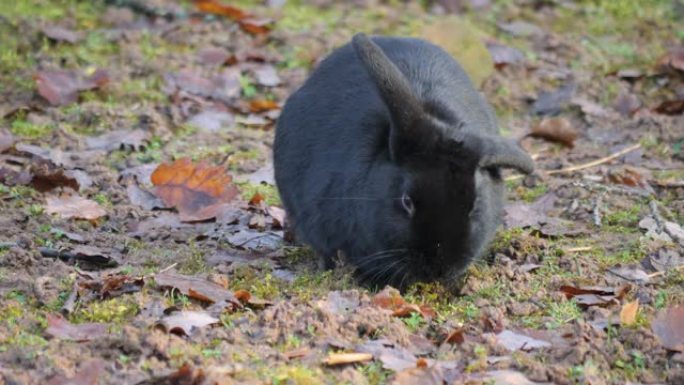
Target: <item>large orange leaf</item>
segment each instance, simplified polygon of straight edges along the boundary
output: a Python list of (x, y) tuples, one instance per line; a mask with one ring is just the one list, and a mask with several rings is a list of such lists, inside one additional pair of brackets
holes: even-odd
[(151, 181), (156, 186), (154, 191), (157, 196), (163, 200), (166, 205), (177, 209), (183, 221), (199, 221), (206, 220), (216, 217), (221, 211), (225, 204), (233, 200), (238, 194), (238, 190), (232, 183), (232, 178), (222, 166), (210, 166), (205, 163), (194, 164), (189, 158), (178, 159), (173, 164), (160, 164), (151, 176)]

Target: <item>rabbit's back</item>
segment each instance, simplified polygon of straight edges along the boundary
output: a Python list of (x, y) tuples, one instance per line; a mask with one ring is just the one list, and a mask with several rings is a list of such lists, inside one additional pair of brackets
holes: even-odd
[[(289, 98), (278, 121), (274, 150), (275, 175), (283, 203), (299, 240), (311, 244), (320, 254), (332, 255), (337, 249), (352, 253), (355, 249), (364, 250), (364, 236), (375, 238), (383, 236), (379, 231), (385, 230), (389, 233), (391, 229), (365, 229), (364, 211), (355, 214), (353, 208), (366, 207), (359, 203), (359, 199), (374, 199), (385, 191), (368, 191), (383, 183), (367, 181), (370, 168), (386, 167), (383, 173), (372, 173), (387, 179), (386, 183), (392, 183), (396, 167), (389, 162), (387, 140), (390, 127), (390, 114), (379, 93), (351, 45), (347, 44), (334, 52), (319, 65), (302, 87)], [(422, 40), (409, 38), (377, 37), (373, 39), (408, 80), (414, 93), (432, 115), (448, 123), (462, 122), (459, 126), (494, 134), (498, 132), (492, 111), (473, 86), (462, 68), (443, 49)]]

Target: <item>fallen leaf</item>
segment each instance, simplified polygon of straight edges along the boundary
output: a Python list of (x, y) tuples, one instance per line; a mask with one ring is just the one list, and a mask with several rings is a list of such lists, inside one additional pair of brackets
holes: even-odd
[(47, 202), (45, 208), (47, 214), (56, 214), (65, 219), (73, 218), (78, 219), (95, 220), (107, 215), (107, 212), (97, 202), (83, 198), (77, 195), (65, 195), (60, 196), (48, 196), (46, 199)]
[(256, 113), (263, 112), (280, 108), (277, 102), (270, 100), (265, 100), (259, 99), (261, 100), (253, 100), (249, 102), (250, 111)]
[(192, 0), (198, 10), (207, 13), (223, 16), (238, 22), (241, 28), (247, 32), (256, 35), (264, 34), (270, 31), (271, 24), (271, 20), (256, 19), (252, 18), (249, 14), (237, 7), (220, 3), (216, 0)]
[(684, 71), (684, 47), (678, 47), (671, 50), (658, 61), (660, 67), (670, 67), (675, 70)]
[(223, 16), (238, 21), (243, 19), (249, 15), (239, 8), (229, 5), (220, 3), (216, 0), (191, 0), (195, 5), (197, 9), (203, 12)]
[(43, 34), (47, 37), (52, 40), (62, 42), (60, 41), (67, 42), (73, 44), (77, 43), (82, 39), (82, 35), (80, 33), (58, 26), (54, 25), (52, 26), (44, 26), (42, 29)]
[(348, 364), (353, 363), (357, 363), (369, 361), (373, 359), (373, 355), (368, 353), (332, 353), (328, 355), (325, 361), (324, 361), (326, 365), (332, 366)]
[(316, 302), (316, 306), (323, 311), (336, 315), (346, 315), (354, 311), (360, 304), (359, 293), (356, 291), (330, 291), (325, 299)]
[(529, 351), (540, 348), (551, 347), (549, 342), (533, 338), (523, 334), (518, 333), (508, 330), (504, 330), (496, 335), (497, 343), (504, 347), (510, 351), (522, 350), (523, 351)]
[(445, 375), (440, 367), (426, 368), (421, 368), (416, 367), (404, 370), (396, 374), (389, 384), (392, 385), (413, 385), (417, 384), (426, 385), (442, 385), (449, 382), (445, 382)]
[(684, 266), (684, 255), (674, 250), (668, 250), (663, 248), (663, 249), (658, 250), (658, 252), (650, 254), (648, 258), (652, 266), (658, 271), (664, 272)]
[(632, 281), (644, 283), (648, 282), (650, 280), (650, 276), (637, 264), (630, 264), (632, 265), (615, 266), (607, 270), (612, 274), (627, 280)]
[(274, 172), (273, 163), (269, 163), (256, 171), (250, 174), (241, 175), (237, 177), (239, 180), (243, 180), (251, 182), (253, 184), (259, 184), (263, 183), (271, 185), (275, 185)]
[(2, 153), (11, 148), (14, 144), (15, 140), (13, 136), (10, 131), (4, 128), (0, 129), (0, 153)]
[(79, 245), (72, 248), (66, 249), (54, 249), (46, 247), (37, 248), (43, 257), (54, 258), (58, 258), (66, 263), (77, 264), (84, 269), (95, 269), (113, 267), (119, 266), (120, 262), (117, 251), (113, 249), (107, 251), (95, 246)]
[(684, 100), (668, 100), (670, 101), (665, 101), (660, 104), (654, 108), (654, 111), (666, 115), (681, 115), (684, 111)]
[(254, 193), (254, 194), (249, 201), (249, 204), (254, 206), (258, 206), (260, 203), (264, 201), (264, 197), (265, 196), (261, 195), (258, 191)]
[(542, 385), (538, 382), (534, 382), (525, 377), (523, 373), (511, 370), (497, 370), (486, 372), (480, 375), (476, 374), (472, 375), (473, 380), (481, 380), (483, 383), (499, 385)]
[(641, 108), (642, 104), (639, 98), (635, 94), (622, 92), (618, 95), (613, 103), (613, 108), (620, 113), (623, 117), (631, 117)]
[(195, 115), (187, 121), (188, 124), (207, 132), (216, 132), (223, 131), (233, 126), (235, 119), (233, 115), (227, 112), (211, 110), (207, 110)]
[(243, 30), (254, 35), (263, 35), (269, 33), (273, 26), (273, 20), (264, 18), (244, 18), (239, 23)]
[(70, 188), (77, 192), (80, 188), (80, 184), (74, 176), (73, 170), (65, 171), (62, 167), (57, 167), (54, 163), (40, 159), (34, 158), (29, 167), (28, 171), (31, 175), (30, 185), (40, 192), (47, 192), (59, 187)]
[(198, 277), (182, 275), (173, 273), (165, 272), (167, 273), (156, 274), (154, 278), (158, 286), (163, 287), (171, 287), (176, 289), (181, 293), (191, 298), (210, 303), (224, 303), (238, 308), (242, 306), (239, 300), (232, 291), (228, 290), (217, 284)]
[(162, 164), (152, 173), (151, 180), (155, 187), (154, 193), (163, 200), (167, 207), (175, 207), (178, 211), (182, 221), (200, 221), (214, 218), (221, 213), (222, 209), (238, 195), (238, 190), (232, 183), (232, 178), (222, 166), (210, 166), (204, 163), (194, 164), (187, 158), (177, 160), (171, 164)]
[(574, 299), (577, 304), (584, 307), (597, 306), (605, 306), (612, 304), (621, 299), (628, 293), (631, 286), (627, 284), (616, 289), (608, 287), (577, 287), (564, 285), (560, 287), (560, 291), (564, 293), (567, 299)]
[(538, 36), (544, 34), (541, 28), (533, 24), (523, 21), (518, 21), (507, 23), (498, 23), (497, 25), (501, 30), (510, 34), (517, 37), (523, 37)]
[(239, 97), (241, 92), (240, 79), (241, 73), (239, 69), (235, 68), (227, 68), (211, 78), (206, 78), (193, 72), (191, 69), (183, 69), (176, 73), (168, 73), (164, 75), (167, 93), (173, 94), (180, 90), (196, 95), (221, 101), (227, 103), (232, 103), (235, 98)]
[(79, 92), (99, 88), (106, 84), (110, 78), (104, 70), (98, 70), (89, 77), (85, 77), (74, 72), (61, 70), (47, 70), (40, 71), (34, 76), (39, 94), (45, 98), (49, 103), (55, 106), (66, 105), (77, 101)]
[(47, 328), (44, 330), (46, 334), (54, 338), (79, 342), (89, 341), (94, 339), (101, 338), (107, 335), (107, 325), (102, 323), (92, 323), (72, 324), (60, 315), (56, 314), (47, 314)]
[(51, 377), (46, 381), (46, 385), (97, 385), (101, 376), (105, 369), (105, 362), (101, 360), (97, 359), (88, 361), (82, 364), (79, 369), (73, 377), (68, 378), (62, 375), (56, 375)]
[(273, 87), (279, 85), (281, 82), (280, 78), (277, 73), (275, 67), (271, 65), (264, 65), (254, 69), (254, 75), (258, 84), (268, 87)]
[(432, 318), (437, 315), (430, 307), (423, 305), (410, 304), (405, 301), (398, 290), (387, 285), (383, 290), (376, 294), (372, 299), (372, 303), (382, 308), (392, 311), (392, 315), (396, 317), (406, 317), (413, 313), (419, 313), (426, 319)]
[(113, 151), (120, 150), (143, 150), (147, 145), (151, 135), (145, 130), (138, 129), (136, 130), (120, 130), (112, 131), (97, 137), (90, 137), (86, 138), (86, 144), (90, 150), (95, 150)]
[(464, 329), (462, 328), (457, 328), (450, 332), (447, 336), (444, 341), (445, 343), (454, 344), (461, 344), (465, 342)]
[(574, 82), (569, 82), (552, 91), (544, 91), (540, 92), (532, 107), (533, 114), (541, 115), (554, 115), (559, 113), (572, 99), (576, 86)]
[(624, 304), (621, 309), (619, 316), (621, 324), (627, 326), (631, 325), (635, 323), (639, 307), (639, 303), (637, 299), (635, 301)]
[(578, 136), (578, 132), (566, 118), (560, 117), (556, 117), (552, 118), (545, 118), (533, 127), (531, 131), (530, 136), (560, 143), (568, 147), (572, 148), (574, 147), (574, 143)]
[(163, 318), (157, 322), (157, 326), (169, 333), (190, 336), (197, 329), (211, 325), (218, 324), (220, 320), (203, 311), (179, 311)]
[(653, 189), (646, 179), (637, 169), (630, 167), (623, 167), (619, 168), (611, 168), (607, 174), (608, 181), (615, 184), (620, 184), (645, 190), (652, 193)]
[(489, 52), (496, 68), (500, 69), (508, 65), (518, 64), (524, 61), (525, 57), (523, 53), (519, 50), (515, 48), (498, 43), (488, 42), (486, 45)]
[(202, 49), (198, 51), (197, 56), (197, 61), (202, 64), (214, 66), (220, 66), (228, 63), (232, 55), (227, 50), (210, 46)]
[(656, 317), (652, 322), (652, 328), (654, 333), (658, 338), (663, 346), (668, 350), (680, 352), (684, 352), (684, 305), (678, 305), (660, 311)]
[(273, 227), (278, 228), (284, 228), (286, 219), (286, 213), (284, 209), (277, 207), (273, 206), (269, 206), (267, 210), (268, 214), (272, 217), (273, 221)]
[(143, 208), (146, 210), (162, 209), (166, 207), (163, 201), (152, 193), (140, 187), (134, 183), (128, 183), (126, 191), (130, 202)]

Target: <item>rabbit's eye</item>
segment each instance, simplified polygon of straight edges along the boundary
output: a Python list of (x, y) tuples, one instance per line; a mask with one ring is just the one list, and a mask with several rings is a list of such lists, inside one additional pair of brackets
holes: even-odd
[(402, 196), (401, 200), (402, 206), (409, 216), (410, 217), (412, 217), (415, 211), (415, 207), (413, 202), (409, 195), (405, 192)]

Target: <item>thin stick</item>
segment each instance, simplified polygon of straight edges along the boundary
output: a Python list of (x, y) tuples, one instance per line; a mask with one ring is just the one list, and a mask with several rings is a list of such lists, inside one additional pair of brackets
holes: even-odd
[(657, 277), (663, 275), (669, 271), (679, 270), (684, 269), (684, 263), (683, 265), (679, 265), (665, 271), (660, 271), (649, 274), (648, 275), (649, 278), (652, 278)]
[(590, 246), (578, 246), (580, 247), (575, 247), (566, 249), (563, 251), (570, 252), (578, 252), (591, 251), (593, 248)]
[(170, 265), (156, 273), (154, 274), (161, 274), (166, 272), (172, 269), (179, 264), (177, 262)]
[[(558, 174), (569, 173), (593, 167), (609, 162), (626, 154), (640, 148), (641, 144), (639, 143), (628, 147), (608, 156), (586, 163), (565, 168), (556, 170), (540, 171), (542, 173), (546, 175), (554, 175)], [(523, 175), (516, 175), (508, 177), (504, 180), (508, 181), (517, 180), (523, 178)]]

